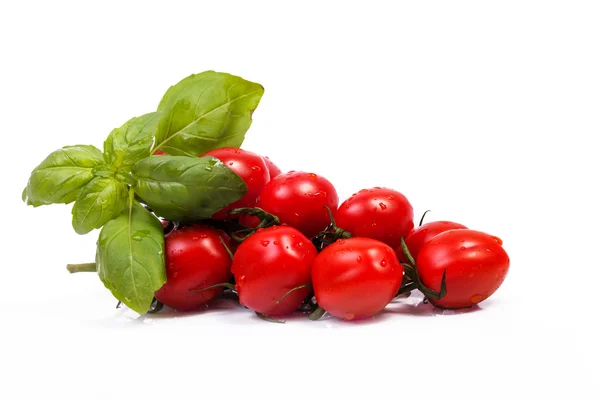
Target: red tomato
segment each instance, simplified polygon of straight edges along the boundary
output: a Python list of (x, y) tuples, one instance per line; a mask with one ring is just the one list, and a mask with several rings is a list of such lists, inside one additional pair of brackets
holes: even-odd
[(353, 195), (341, 204), (335, 215), (335, 220), (338, 227), (348, 231), (355, 237), (367, 237), (381, 241), (395, 249), (400, 243), (401, 238), (407, 236), (414, 226), (412, 206), (404, 195), (394, 190), (385, 188), (376, 187), (371, 189), (364, 189)]
[(318, 256), (313, 265), (312, 274), (314, 292), (319, 306), (334, 316), (347, 320), (361, 319), (371, 317), (383, 309), (394, 297), (400, 288), (403, 277), (403, 269), (396, 257), (392, 248), (381, 242), (367, 238), (352, 238), (339, 240), (325, 248)]
[(161, 150), (158, 150), (153, 154), (158, 155), (166, 155), (166, 153)]
[(223, 220), (228, 219), (227, 212), (233, 208), (250, 207), (255, 207), (261, 191), (270, 179), (269, 172), (264, 160), (261, 156), (251, 152), (236, 148), (220, 148), (208, 152), (203, 156), (212, 156), (218, 159), (222, 162), (244, 180), (248, 188), (247, 194), (239, 200), (231, 204), (211, 217), (214, 219)]
[[(435, 221), (433, 222), (426, 223), (410, 232), (405, 238), (405, 242), (413, 258), (416, 260), (421, 249), (424, 245), (440, 233), (454, 229), (467, 229), (467, 227), (458, 223), (447, 221)], [(407, 262), (403, 254), (402, 247), (398, 246), (396, 250), (396, 254), (401, 262)]]
[(446, 270), (446, 280), (447, 294), (440, 300), (430, 299), (432, 304), (444, 308), (463, 308), (473, 306), (488, 298), (500, 287), (508, 272), (510, 261), (500, 239), (482, 232), (466, 229), (457, 229), (440, 233), (423, 246), (416, 261), (417, 268), (421, 281), (426, 287), (435, 291), (439, 291), (444, 270)]
[(155, 297), (164, 304), (178, 310), (185, 311), (195, 309), (215, 298), (223, 289), (217, 288), (201, 292), (190, 292), (190, 289), (201, 289), (217, 284), (226, 282), (230, 279), (232, 259), (224, 244), (220, 239), (220, 232), (210, 227), (197, 225), (187, 226), (173, 231), (165, 237), (166, 263), (167, 282), (155, 293)]
[(235, 278), (240, 303), (257, 312), (271, 316), (281, 316), (293, 313), (300, 305), (309, 292), (308, 288), (296, 290), (285, 297), (279, 304), (275, 302), (281, 298), (291, 289), (311, 282), (311, 267), (318, 253), (310, 241), (300, 232), (292, 227), (282, 226), (275, 226), (264, 229), (260, 229), (241, 244), (234, 255), (232, 270)]
[(268, 158), (269, 157), (264, 156), (263, 158), (267, 167), (269, 171), (270, 177), (271, 180), (282, 173), (281, 169)]
[(333, 212), (337, 207), (339, 199), (334, 186), (326, 179), (313, 173), (291, 171), (285, 174), (281, 174), (270, 181), (261, 192), (258, 207), (279, 217), (282, 223), (296, 228), (308, 237), (312, 237), (327, 227), (330, 222), (330, 217), (324, 206), (328, 206)]

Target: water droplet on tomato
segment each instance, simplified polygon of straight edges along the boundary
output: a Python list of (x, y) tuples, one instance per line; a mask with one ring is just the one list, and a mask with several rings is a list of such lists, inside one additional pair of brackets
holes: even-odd
[(327, 193), (323, 191), (318, 191), (316, 192), (311, 194), (312, 197), (321, 198), (325, 198), (327, 197)]
[(367, 189), (362, 189), (357, 193), (362, 193), (367, 192)]
[(374, 189), (379, 190), (383, 189), (380, 187), (374, 187)]
[(265, 247), (267, 247), (269, 245), (270, 241), (268, 240), (263, 240), (262, 242), (261, 240), (261, 245)]
[(483, 297), (481, 295), (477, 294), (470, 298), (470, 300), (472, 304), (476, 304), (482, 301)]
[(276, 240), (272, 243), (275, 245), (279, 245), (280, 243), (280, 241)]
[(346, 209), (347, 207), (347, 209), (351, 207), (349, 206), (351, 206), (349, 202), (347, 202), (345, 206)]
[(314, 173), (308, 173), (307, 176), (313, 179), (316, 179), (317, 177), (318, 176)]
[(239, 154), (242, 152), (238, 149), (237, 148), (234, 152), (236, 153), (234, 154)]
[(294, 215), (297, 219), (298, 218), (301, 216), (297, 213), (294, 213)]
[(229, 162), (228, 164), (229, 166), (233, 166), (235, 164), (233, 162)]
[(387, 200), (393, 200), (396, 198), (393, 196), (389, 196), (388, 195)]
[(356, 261), (359, 263), (363, 262), (362, 261), (362, 257), (361, 256), (357, 256)]
[(354, 319), (355, 318), (355, 314), (353, 313), (345, 313), (343, 317), (343, 319), (350, 321)]
[(345, 240), (343, 239), (339, 239), (336, 243), (339, 245), (343, 245), (345, 242)]
[(245, 275), (241, 275), (238, 281), (236, 286), (243, 287), (245, 283), (246, 277)]
[(387, 265), (387, 261), (385, 258), (381, 260), (380, 263), (381, 267), (384, 267), (384, 269)]
[(466, 247), (464, 246), (460, 246), (460, 248), (458, 249), (462, 250), (466, 250)]
[(256, 172), (258, 172), (262, 171), (261, 167), (257, 166), (253, 166), (251, 169)]
[(492, 252), (491, 249), (487, 248), (486, 251), (488, 252)]
[(174, 272), (172, 276), (173, 278), (177, 278), (179, 274), (179, 272)]
[(207, 235), (206, 234), (202, 234), (201, 233), (200, 238), (207, 238)]
[(492, 236), (492, 239), (498, 243), (500, 245), (504, 244), (503, 243), (503, 241), (499, 238), (495, 236)]
[(387, 206), (382, 202), (378, 204), (380, 205), (378, 206), (382, 209), (380, 210), (386, 210), (387, 208)]
[(193, 236), (192, 239), (192, 241), (197, 241), (200, 239), (196, 236)]
[(297, 245), (298, 248), (303, 247), (303, 242), (298, 242)]

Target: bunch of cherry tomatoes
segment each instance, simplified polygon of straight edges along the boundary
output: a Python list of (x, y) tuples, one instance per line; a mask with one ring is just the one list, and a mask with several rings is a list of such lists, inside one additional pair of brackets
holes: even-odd
[(319, 319), (325, 312), (345, 320), (364, 319), (377, 314), (396, 297), (418, 289), (434, 306), (453, 309), (471, 307), (485, 300), (500, 287), (509, 270), (509, 258), (499, 238), (454, 222), (436, 221), (414, 226), (413, 207), (403, 194), (392, 189), (377, 187), (360, 190), (340, 204), (335, 187), (325, 178), (313, 173), (291, 171), (285, 174), (268, 158), (237, 148), (219, 148), (206, 154), (219, 159), (244, 180), (248, 188), (246, 196), (214, 215), (210, 223), (186, 225), (164, 220), (167, 282), (155, 295), (158, 302), (180, 311), (194, 310), (208, 303), (225, 291), (237, 295), (241, 304), (266, 319), (275, 320), (300, 310), (309, 313), (310, 319)]

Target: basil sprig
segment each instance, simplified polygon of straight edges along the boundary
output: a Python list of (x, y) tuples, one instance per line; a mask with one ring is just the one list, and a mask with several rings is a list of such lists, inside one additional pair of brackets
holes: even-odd
[[(239, 147), (242, 143), (264, 91), (263, 86), (230, 74), (210, 71), (189, 76), (167, 90), (156, 111), (133, 118), (111, 132), (104, 143), (104, 152), (91, 145), (67, 146), (52, 153), (34, 169), (22, 194), (23, 201), (32, 206), (74, 203), (72, 209), (72, 225), (77, 234), (86, 234), (95, 229), (101, 229), (97, 246), (96, 267), (102, 281), (115, 297), (139, 313), (147, 312), (154, 294), (165, 282), (164, 239), (158, 216), (177, 221), (188, 221), (207, 218), (243, 196), (248, 190), (243, 180), (213, 157), (197, 157), (211, 150), (223, 147)], [(155, 216), (134, 199), (134, 193), (149, 206)], [(160, 157), (152, 156), (159, 149), (169, 155)]]

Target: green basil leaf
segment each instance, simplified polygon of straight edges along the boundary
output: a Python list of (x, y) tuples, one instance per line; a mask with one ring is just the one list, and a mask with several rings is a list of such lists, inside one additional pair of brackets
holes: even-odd
[(162, 113), (159, 131), (156, 137), (155, 148), (173, 155), (199, 156), (213, 149), (223, 147), (241, 147), (245, 134), (252, 122), (252, 113), (257, 107), (265, 89), (260, 85), (229, 74), (210, 71), (201, 73), (189, 76), (170, 88), (163, 97), (157, 109)]
[(104, 157), (107, 164), (112, 170), (124, 173), (128, 173), (136, 162), (150, 155), (154, 140), (157, 133), (160, 119), (160, 113), (154, 112), (137, 117), (132, 118), (119, 128), (114, 129), (110, 134), (104, 144)]
[(93, 177), (93, 169), (104, 164), (102, 153), (96, 147), (87, 145), (78, 145), (76, 146), (67, 146), (50, 154), (43, 162), (34, 169), (29, 179), (27, 187), (23, 195), (24, 201), (34, 207), (56, 203), (63, 203), (68, 204), (76, 199), (80, 191)]
[(166, 281), (163, 228), (159, 220), (138, 203), (130, 200), (129, 206), (118, 217), (107, 222), (101, 230), (97, 244), (96, 262), (99, 276), (104, 284), (116, 298), (138, 313), (142, 314), (147, 312), (152, 302), (155, 293)]
[(108, 178), (96, 177), (89, 182), (81, 191), (73, 207), (72, 212), (73, 217), (72, 224), (75, 231), (79, 234), (88, 234), (91, 230), (100, 228), (110, 220), (118, 216), (126, 206), (128, 197), (128, 189), (126, 185), (113, 178)]
[(135, 192), (156, 214), (170, 220), (179, 221), (190, 221), (207, 218), (231, 203), (243, 197), (247, 190), (246, 185), (242, 179), (217, 159), (209, 156), (200, 158), (180, 156), (153, 156), (140, 161), (133, 167), (132, 174), (137, 183), (135, 187)]

